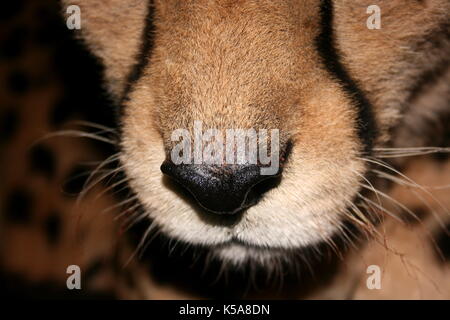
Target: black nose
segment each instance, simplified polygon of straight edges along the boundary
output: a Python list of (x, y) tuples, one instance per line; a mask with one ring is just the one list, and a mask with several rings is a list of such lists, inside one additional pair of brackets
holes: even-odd
[(169, 161), (165, 161), (160, 168), (162, 172), (175, 180), (191, 193), (200, 206), (209, 211), (219, 214), (234, 214), (249, 206), (254, 205), (264, 192), (271, 188), (272, 182), (277, 183), (272, 181), (266, 185), (262, 185), (263, 181), (272, 180), (280, 176), (260, 175), (260, 168), (256, 165), (243, 165), (223, 166), (184, 164), (176, 165)]

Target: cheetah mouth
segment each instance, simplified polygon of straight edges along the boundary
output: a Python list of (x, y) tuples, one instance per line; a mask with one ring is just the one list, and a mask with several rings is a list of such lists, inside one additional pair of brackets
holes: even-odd
[[(233, 236), (231, 239), (220, 244), (206, 247), (203, 248), (212, 253), (212, 255), (221, 261), (225, 261), (233, 266), (240, 267), (244, 266), (248, 264), (261, 266), (264, 268), (271, 268), (273, 261), (291, 263), (295, 261), (300, 257), (305, 257), (307, 256), (313, 259), (319, 258), (313, 254), (319, 252), (327, 252), (326, 243), (322, 242), (306, 246), (290, 247), (285, 247), (274, 245), (263, 245), (243, 240)], [(335, 245), (339, 247), (340, 252), (344, 252), (345, 246), (340, 242), (338, 236), (335, 240)]]
[(277, 246), (263, 245), (254, 243), (244, 240), (240, 239), (236, 236), (232, 235), (230, 239), (219, 244), (212, 246), (214, 249), (219, 250), (229, 248), (234, 248), (238, 247), (244, 249), (255, 251), (263, 253), (267, 253), (272, 252), (272, 253), (284, 251), (288, 249)]

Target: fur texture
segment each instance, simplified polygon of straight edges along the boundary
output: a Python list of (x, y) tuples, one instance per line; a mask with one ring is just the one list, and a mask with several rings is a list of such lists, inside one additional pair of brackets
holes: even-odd
[[(438, 76), (441, 88), (429, 89), (420, 81), (437, 69), (448, 68), (450, 3), (446, 0), (413, 1), (405, 0), (376, 1), (382, 12), (382, 29), (370, 31), (366, 26), (366, 8), (373, 2), (362, 0), (313, 1), (237, 1), (233, 0), (157, 1), (126, 2), (113, 0), (74, 1), (69, 3), (81, 5), (83, 26), (81, 34), (90, 49), (101, 58), (105, 66), (105, 79), (116, 100), (122, 102), (121, 160), (136, 196), (145, 209), (145, 213), (165, 234), (188, 243), (210, 247), (222, 258), (238, 263), (277, 251), (269, 249), (295, 249), (330, 240), (331, 236), (341, 231), (369, 167), (367, 143), (361, 136), (361, 132), (374, 135), (373, 147), (378, 148), (393, 145), (397, 147), (411, 146), (409, 134), (420, 124), (424, 115), (421, 96), (430, 95), (426, 101), (434, 101), (431, 113), (448, 108), (448, 88), (444, 77)], [(293, 146), (279, 185), (265, 194), (264, 198), (231, 224), (212, 217), (182, 197), (161, 174), (160, 165), (169, 156), (172, 145), (170, 137), (173, 130), (183, 128), (191, 131), (195, 120), (203, 121), (205, 128), (251, 128), (280, 129), (282, 146), (290, 141)], [(369, 120), (360, 118), (356, 98), (359, 94), (366, 99), (375, 123), (373, 127), (368, 126)], [(327, 48), (320, 47), (320, 35), (326, 31), (325, 39)], [(332, 73), (335, 68), (345, 70), (344, 77)], [(151, 48), (144, 43), (151, 40)], [(325, 17), (324, 10), (331, 10)]]

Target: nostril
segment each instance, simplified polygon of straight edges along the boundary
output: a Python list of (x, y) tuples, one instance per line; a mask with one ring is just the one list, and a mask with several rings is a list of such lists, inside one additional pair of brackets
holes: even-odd
[(260, 174), (260, 168), (256, 165), (240, 165), (226, 166), (198, 165), (184, 164), (176, 165), (169, 161), (165, 161), (161, 167), (161, 171), (189, 191), (200, 206), (209, 211), (219, 214), (235, 214), (245, 208), (255, 204), (265, 192), (276, 185), (276, 179), (271, 176), (265, 176)]
[(160, 168), (163, 173), (173, 178), (177, 179), (178, 174), (176, 173), (180, 171), (181, 170), (177, 170), (177, 166), (170, 161), (167, 161), (167, 160), (163, 162)]
[(281, 174), (274, 176), (267, 176), (262, 180), (256, 183), (248, 192), (246, 202), (247, 206), (249, 206), (253, 205), (257, 203), (261, 200), (265, 193), (266, 193), (270, 190), (275, 188), (280, 184), (281, 180)]

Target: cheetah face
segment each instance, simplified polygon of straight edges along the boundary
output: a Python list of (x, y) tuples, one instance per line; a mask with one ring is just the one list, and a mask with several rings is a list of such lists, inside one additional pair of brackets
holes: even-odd
[[(110, 90), (121, 104), (121, 160), (131, 188), (154, 226), (170, 237), (185, 243), (209, 248), (220, 258), (237, 264), (250, 260), (263, 262), (273, 256), (326, 241), (341, 230), (365, 179), (367, 159), (375, 145), (386, 141), (387, 131), (398, 119), (398, 105), (383, 104), (383, 97), (392, 95), (391, 85), (371, 91), (370, 82), (384, 77), (401, 57), (393, 54), (382, 62), (369, 60), (371, 44), (359, 43), (355, 33), (364, 33), (357, 22), (365, 26), (365, 1), (356, 0), (347, 13), (349, 22), (333, 17), (345, 9), (338, 0), (333, 10), (332, 1), (138, 1), (132, 5), (126, 5), (117, 0), (108, 0), (111, 11), (98, 9), (100, 0), (79, 2), (85, 19), (81, 35), (105, 65), (105, 76)], [(264, 150), (270, 162), (246, 158), (234, 162), (225, 160), (238, 159), (239, 145), (231, 143), (228, 149), (227, 130), (256, 131), (257, 151)], [(365, 81), (363, 64), (371, 71), (369, 80)], [(277, 132), (273, 140), (258, 134)], [(263, 169), (275, 168), (264, 175)]]
[[(361, 134), (361, 127), (372, 129), (371, 118), (362, 118), (363, 102), (353, 98), (329, 73), (317, 48), (317, 26), (303, 10), (291, 10), (289, 5), (273, 5), (266, 3), (263, 7), (254, 5), (207, 7), (187, 5), (176, 17), (163, 16), (156, 20), (154, 47), (141, 77), (132, 87), (123, 110), (122, 160), (132, 188), (154, 222), (167, 235), (185, 242), (212, 248), (220, 257), (238, 263), (250, 258), (262, 261), (272, 254), (278, 254), (284, 249), (293, 249), (315, 244), (328, 239), (339, 229), (348, 207), (358, 191), (365, 164), (360, 158), (371, 141)], [(258, 143), (267, 141), (271, 162), (265, 166), (250, 159), (250, 139), (246, 140), (248, 156), (238, 163), (239, 139), (229, 150), (229, 130), (256, 130)], [(181, 154), (185, 162), (174, 160), (174, 148), (187, 141), (191, 145)], [(278, 139), (261, 139), (260, 131), (278, 132)], [(218, 147), (211, 154), (214, 159), (207, 159), (206, 147)], [(236, 161), (226, 161), (224, 153), (228, 150)], [(200, 151), (200, 161), (194, 158), (195, 150)], [(214, 138), (206, 136), (213, 130), (218, 133)], [(155, 10), (172, 10), (169, 5)]]

